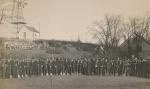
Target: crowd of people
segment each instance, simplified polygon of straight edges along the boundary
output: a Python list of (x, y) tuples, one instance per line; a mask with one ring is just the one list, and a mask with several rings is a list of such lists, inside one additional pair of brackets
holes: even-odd
[(81, 75), (88, 75), (107, 76), (134, 76), (141, 77), (150, 78), (150, 62), (147, 60), (143, 59), (131, 58), (132, 59), (122, 58), (109, 59), (103, 58), (81, 58), (77, 59), (63, 58), (51, 58), (47, 59), (25, 59), (21, 60), (17, 59), (1, 59), (0, 62), (0, 78), (6, 79), (7, 78), (20, 78), (34, 76), (42, 76), (61, 75), (74, 75), (72, 74)]

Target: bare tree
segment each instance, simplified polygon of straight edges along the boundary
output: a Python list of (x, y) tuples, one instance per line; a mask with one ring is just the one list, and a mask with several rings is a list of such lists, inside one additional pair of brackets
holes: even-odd
[[(136, 55), (134, 56), (139, 57), (139, 52), (143, 51), (142, 50), (142, 40), (148, 40), (149, 38), (149, 32), (150, 20), (150, 16), (146, 16), (142, 17), (136, 17), (130, 18), (128, 22), (126, 24), (124, 29), (125, 29), (128, 35), (128, 51), (130, 52), (128, 52), (131, 57), (131, 54)], [(130, 43), (130, 39), (131, 41), (132, 39), (135, 46), (133, 47), (130, 46), (134, 45)]]
[(0, 24), (2, 24), (3, 19), (4, 21), (5, 16), (4, 12), (5, 8), (1, 8), (0, 13), (1, 11), (0, 16)]
[(146, 16), (144, 17), (137, 17), (131, 18), (129, 19), (129, 23), (128, 27), (129, 25), (129, 30), (132, 34), (136, 34), (146, 39), (148, 39), (149, 28), (150, 22), (150, 16)]
[(7, 13), (6, 13), (8, 9), (9, 4), (8, 6), (7, 2), (9, 2), (9, 0), (1, 0), (0, 3), (0, 23), (1, 25), (4, 20), (5, 22), (7, 17), (8, 18), (7, 14), (6, 16)]
[(120, 16), (106, 15), (103, 21), (104, 22), (96, 21), (93, 23), (95, 25), (92, 27), (90, 27), (90, 31), (92, 34), (94, 39), (98, 39), (100, 45), (102, 45), (105, 50), (106, 50), (112, 47), (117, 47), (120, 40), (120, 36), (121, 26), (122, 23), (121, 18)]

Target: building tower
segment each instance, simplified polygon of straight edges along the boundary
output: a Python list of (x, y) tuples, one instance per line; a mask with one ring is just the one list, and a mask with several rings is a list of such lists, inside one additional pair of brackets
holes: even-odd
[(16, 38), (19, 38), (18, 35), (23, 26), (26, 24), (25, 19), (24, 21), (23, 10), (24, 6), (27, 5), (26, 0), (12, 0), (12, 5), (11, 18), (10, 23), (13, 24), (14, 28), (15, 26), (16, 31), (15, 32)]

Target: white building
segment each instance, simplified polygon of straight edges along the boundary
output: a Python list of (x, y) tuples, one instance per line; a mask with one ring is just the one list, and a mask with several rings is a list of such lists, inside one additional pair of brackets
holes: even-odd
[[(18, 38), (24, 40), (34, 40), (39, 38), (40, 32), (33, 27), (24, 25), (22, 29), (21, 29), (17, 35)], [(8, 24), (0, 24), (0, 37), (5, 38), (16, 38), (16, 31), (17, 31), (12, 25)]]
[(32, 40), (34, 40), (39, 38), (40, 32), (33, 27), (29, 26), (24, 26), (20, 31), (18, 35), (19, 39)]
[(15, 31), (12, 29), (10, 28), (12, 28), (11, 25), (5, 24), (0, 24), (0, 37), (5, 38), (14, 38), (15, 36)]

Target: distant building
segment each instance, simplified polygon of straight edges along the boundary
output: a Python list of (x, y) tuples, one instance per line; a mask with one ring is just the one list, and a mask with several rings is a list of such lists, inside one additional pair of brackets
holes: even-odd
[(150, 43), (142, 37), (136, 34), (133, 35), (133, 36), (125, 40), (120, 46), (121, 52), (123, 57), (124, 56), (130, 57), (134, 55), (134, 56), (138, 57), (147, 58), (145, 59), (150, 59)]
[(34, 40), (39, 38), (40, 32), (33, 27), (24, 25), (22, 29), (20, 30), (18, 34), (17, 33), (16, 35), (16, 30), (12, 25), (6, 24), (0, 24), (0, 29), (1, 33), (0, 31), (0, 37), (3, 38), (16, 38), (16, 37), (17, 34), (17, 39), (18, 38), (22, 40)]
[(0, 38), (15, 38), (15, 33), (14, 29), (12, 29), (11, 25), (5, 24), (0, 24)]
[(40, 32), (33, 27), (27, 26), (26, 26), (21, 30), (20, 31), (18, 37), (19, 35), (19, 39), (32, 40), (40, 39), (39, 38), (39, 36)]
[(20, 30), (18, 34), (16, 34), (16, 31), (18, 30), (14, 29), (15, 28), (11, 25), (9, 24), (0, 24), (0, 45), (1, 45), (6, 48), (14, 50), (12, 49), (31, 49), (35, 48), (36, 45), (34, 44), (33, 40), (39, 39), (40, 32), (33, 27), (28, 26), (24, 25), (21, 30)]

